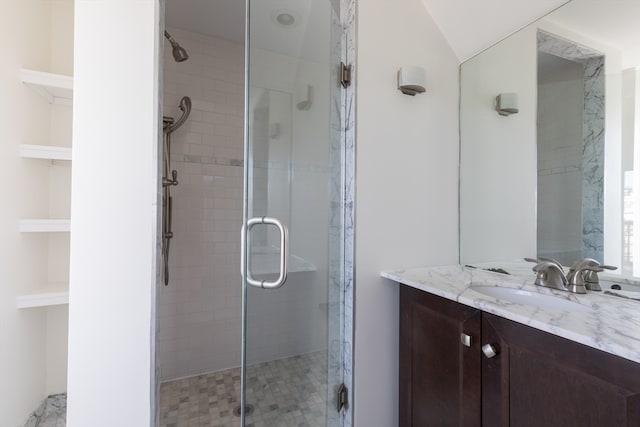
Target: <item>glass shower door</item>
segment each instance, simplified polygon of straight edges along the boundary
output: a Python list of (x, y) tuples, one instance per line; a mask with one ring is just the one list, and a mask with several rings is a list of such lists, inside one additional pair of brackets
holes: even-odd
[(243, 240), (243, 425), (264, 426), (342, 426), (344, 411), (338, 409), (338, 391), (342, 383), (343, 338), (342, 272), (343, 170), (341, 110), (343, 94), (337, 78), (342, 39), (338, 3), (327, 0), (249, 0), (248, 5), (248, 90), (246, 98), (245, 185)]

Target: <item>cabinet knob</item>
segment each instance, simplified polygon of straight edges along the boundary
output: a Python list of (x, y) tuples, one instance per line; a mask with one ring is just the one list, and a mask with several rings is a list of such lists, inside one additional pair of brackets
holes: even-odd
[(495, 357), (498, 353), (498, 351), (496, 347), (491, 344), (486, 344), (482, 346), (482, 351), (487, 358), (491, 358)]
[(462, 344), (467, 347), (471, 347), (472, 343), (472, 338), (471, 336), (464, 333), (461, 333), (460, 337), (461, 341)]

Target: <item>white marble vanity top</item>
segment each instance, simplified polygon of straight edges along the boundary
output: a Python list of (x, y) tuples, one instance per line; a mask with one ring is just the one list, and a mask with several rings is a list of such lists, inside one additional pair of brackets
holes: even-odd
[[(506, 318), (636, 362), (640, 363), (640, 302), (594, 292), (581, 295), (542, 287), (534, 285), (535, 276), (531, 271), (531, 265), (506, 263), (500, 267), (512, 274), (507, 275), (459, 265), (416, 268), (381, 272), (382, 277)], [(496, 299), (474, 291), (473, 285), (517, 288), (533, 292), (547, 294), (570, 300), (591, 308), (585, 312), (547, 310)], [(473, 266), (485, 268), (489, 265), (479, 264)], [(492, 263), (490, 267), (498, 267), (497, 263)]]

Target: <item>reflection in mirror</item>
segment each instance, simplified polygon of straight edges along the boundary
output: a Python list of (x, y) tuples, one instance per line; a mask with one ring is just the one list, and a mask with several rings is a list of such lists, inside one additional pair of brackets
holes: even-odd
[(605, 125), (604, 121), (605, 95), (604, 66), (606, 57), (601, 53), (538, 29), (537, 36), (537, 226), (537, 255), (555, 259), (564, 265), (570, 265), (576, 260), (583, 258), (603, 259), (603, 203), (604, 147)]
[[(640, 233), (633, 232), (640, 220), (640, 201), (632, 194), (640, 185), (640, 175), (634, 166), (640, 159), (640, 29), (635, 21), (640, 14), (640, 1), (574, 0), (568, 4), (467, 61), (461, 67), (460, 263), (519, 259), (526, 256), (551, 256), (568, 265), (580, 257), (591, 257), (607, 264), (617, 265), (624, 276), (640, 276)], [(494, 104), (496, 95), (508, 92), (517, 93), (520, 112), (507, 117), (498, 115)]]

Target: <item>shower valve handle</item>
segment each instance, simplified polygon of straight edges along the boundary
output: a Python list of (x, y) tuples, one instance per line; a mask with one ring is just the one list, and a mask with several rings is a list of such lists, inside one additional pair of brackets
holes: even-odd
[(172, 177), (172, 179), (169, 179), (165, 177), (163, 179), (163, 187), (170, 186), (176, 186), (178, 185), (177, 176), (177, 170), (173, 170), (171, 173)]

